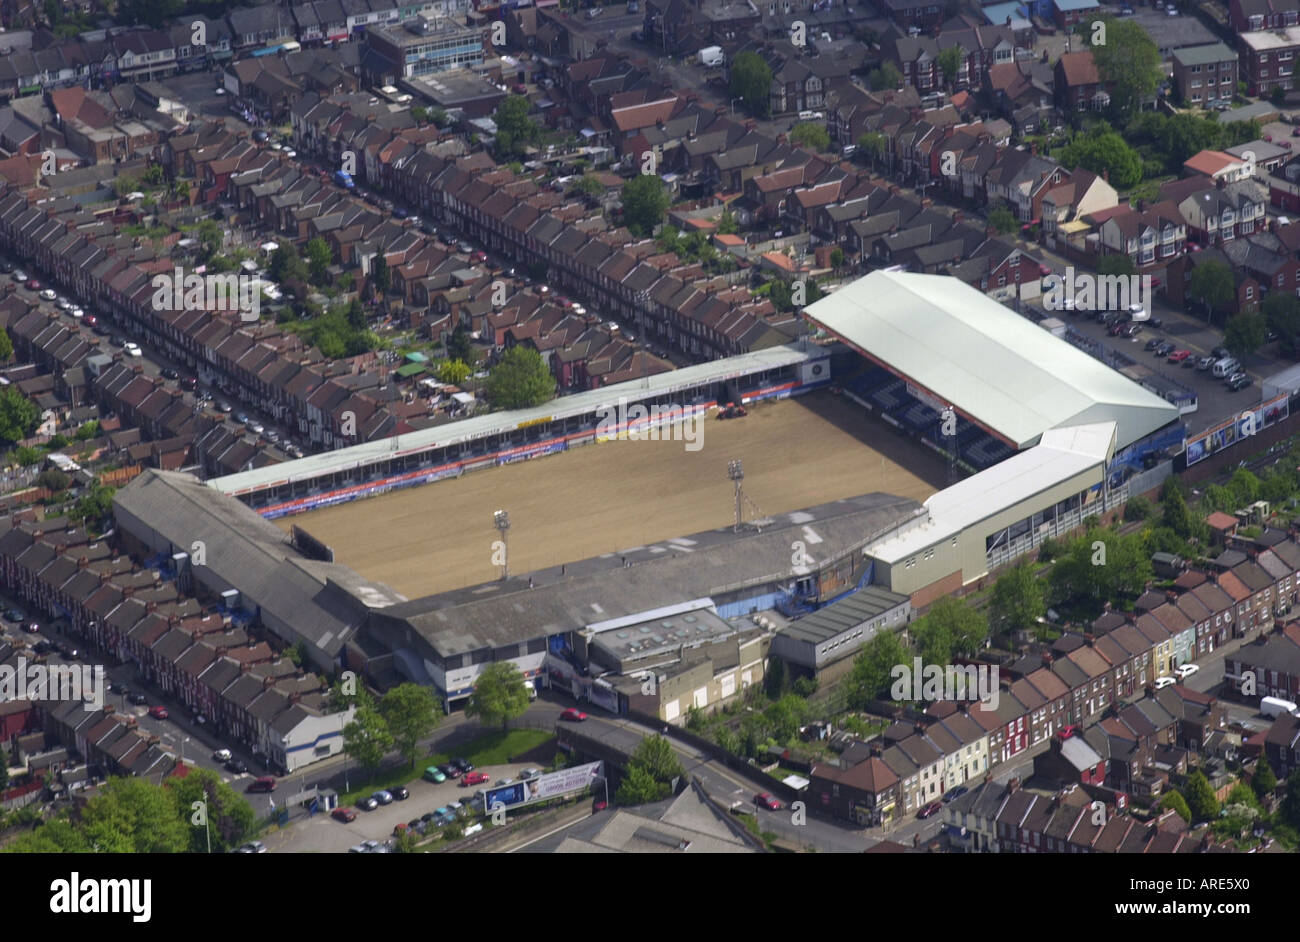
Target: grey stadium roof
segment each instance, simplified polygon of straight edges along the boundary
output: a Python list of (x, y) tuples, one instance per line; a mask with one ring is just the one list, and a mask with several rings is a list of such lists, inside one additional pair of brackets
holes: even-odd
[(1110, 420), (1117, 422), (1119, 449), (1179, 418), (1178, 408), (954, 277), (878, 271), (864, 277), (805, 308), (805, 316), (860, 351), (877, 360), (1020, 448), (1032, 446), (1047, 429)]
[[(396, 619), (420, 633), (439, 654), (446, 656), (511, 645), (681, 603), (786, 581), (828, 561), (843, 558), (894, 527), (926, 512), (915, 500), (875, 493), (773, 516), (772, 524), (760, 532), (721, 528), (528, 574), (395, 605), (371, 613), (374, 624)], [(811, 566), (791, 568), (791, 544), (793, 540), (806, 541)]]
[(671, 395), (710, 382), (720, 382), (760, 371), (794, 365), (828, 355), (826, 350), (815, 346), (805, 350), (794, 344), (774, 347), (558, 398), (535, 408), (496, 412), (401, 435), (352, 446), (208, 480), (207, 485), (231, 496), (354, 470), (371, 464), (518, 430), (520, 426), (540, 420), (553, 420), (588, 415), (605, 406), (617, 406), (621, 395), (631, 402), (648, 401), (669, 404)]
[(366, 582), (346, 567), (303, 559), (287, 541), (286, 534), (244, 504), (202, 484), (189, 474), (149, 469), (114, 495), (114, 511), (121, 526), (131, 532), (149, 531), (149, 541), (156, 545), (161, 540), (188, 552), (195, 541), (203, 542), (205, 565), (195, 567), (196, 577), (202, 580), (205, 568), (219, 581), (234, 587), (249, 601), (333, 656), (364, 619), (365, 606), (380, 606), (404, 599), (384, 585)]
[(868, 585), (846, 598), (790, 623), (780, 633), (792, 639), (815, 644), (829, 640), (848, 630), (866, 622), (909, 601), (908, 596), (898, 594), (876, 585)]

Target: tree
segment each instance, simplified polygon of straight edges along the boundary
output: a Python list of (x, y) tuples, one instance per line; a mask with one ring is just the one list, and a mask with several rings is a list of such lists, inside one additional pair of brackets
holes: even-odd
[(74, 435), (75, 440), (80, 441), (86, 441), (95, 437), (99, 434), (100, 426), (98, 420), (89, 420), (79, 427)]
[(1077, 137), (1060, 152), (1059, 161), (1064, 166), (1081, 166), (1097, 174), (1108, 173), (1110, 185), (1122, 190), (1137, 185), (1143, 179), (1143, 166), (1141, 156), (1137, 151), (1130, 147), (1123, 137), (1103, 124), (1096, 127), (1092, 132)]
[(1257, 476), (1247, 469), (1242, 468), (1235, 471), (1226, 487), (1232, 496), (1234, 507), (1241, 507), (1255, 502), (1260, 499), (1261, 482)]
[(40, 412), (36, 405), (23, 396), (13, 384), (0, 388), (0, 439), (11, 443), (15, 443), (31, 435), (40, 421)]
[(1281, 292), (1272, 292), (1264, 300), (1261, 310), (1267, 321), (1269, 327), (1279, 334), (1281, 350), (1294, 356), (1300, 351), (1300, 298)]
[(6, 330), (0, 327), (0, 361), (8, 361), (13, 355), (13, 347), (11, 339)]
[(1163, 810), (1172, 808), (1186, 823), (1191, 823), (1192, 815), (1186, 800), (1178, 791), (1172, 790), (1167, 792), (1162, 796), (1159, 807)]
[(407, 682), (394, 687), (387, 691), (379, 702), (378, 709), (388, 727), (398, 751), (414, 766), (419, 741), (427, 736), (438, 724), (442, 717), (442, 712), (430, 689), (418, 684)]
[(779, 698), (787, 688), (787, 673), (784, 659), (777, 655), (773, 654), (768, 657), (768, 664), (764, 676), (764, 689), (768, 697), (775, 699)]
[(743, 51), (736, 55), (731, 65), (730, 86), (730, 93), (732, 97), (741, 99), (745, 108), (753, 117), (767, 118), (770, 114), (770, 91), (773, 76), (770, 67), (759, 55), (750, 51)]
[(856, 143), (858, 150), (866, 155), (874, 168), (877, 160), (885, 154), (888, 141), (885, 135), (879, 132), (866, 132), (859, 136)]
[(387, 295), (392, 286), (391, 273), (384, 254), (380, 252), (374, 255), (371, 273), (371, 278), (374, 288), (382, 295)]
[(1182, 791), (1188, 807), (1192, 814), (1192, 820), (1199, 821), (1208, 820), (1215, 817), (1219, 811), (1219, 804), (1212, 787), (1203, 772), (1198, 769), (1189, 775), (1186, 783)]
[(818, 152), (824, 152), (830, 149), (830, 136), (825, 126), (814, 122), (800, 122), (794, 126), (790, 133), (790, 141), (795, 144), (802, 145)]
[(446, 346), (449, 359), (462, 361), (471, 365), (475, 360), (470, 336), (463, 326), (458, 325), (447, 340)]
[(936, 60), (943, 75), (945, 83), (950, 89), (953, 85), (958, 72), (965, 58), (965, 51), (959, 46), (951, 46), (940, 51)]
[(322, 238), (318, 236), (311, 239), (306, 246), (309, 272), (312, 281), (319, 285), (324, 284), (328, 278), (328, 269), (333, 260), (332, 251), (328, 243)]
[(1126, 277), (1136, 274), (1136, 266), (1129, 254), (1117, 253), (1112, 253), (1103, 256), (1098, 262), (1096, 266), (1099, 274), (1105, 276), (1119, 276)]
[(1035, 576), (1030, 565), (1023, 561), (1002, 574), (995, 583), (990, 600), (990, 620), (1003, 631), (1029, 630), (1037, 625), (1036, 619), (1043, 616), (1046, 610), (1044, 594), (1044, 584)]
[(57, 493), (67, 489), (71, 483), (71, 478), (64, 472), (53, 468), (40, 473), (34, 480), (35, 486), (46, 488), (52, 492)]
[(660, 800), (669, 794), (670, 786), (656, 781), (644, 767), (637, 765), (630, 765), (627, 774), (620, 784), (615, 797), (619, 804), (631, 806), (648, 803)]
[(1205, 304), (1208, 324), (1214, 310), (1224, 308), (1232, 301), (1236, 294), (1235, 280), (1232, 271), (1226, 263), (1212, 259), (1193, 267), (1187, 285), (1186, 293), (1189, 298)]
[(934, 603), (928, 612), (914, 623), (911, 630), (925, 661), (932, 664), (946, 664), (950, 662), (954, 654), (975, 654), (988, 636), (988, 623), (983, 614), (973, 608), (964, 600), (945, 595)]
[(639, 174), (622, 186), (621, 201), (627, 227), (636, 235), (649, 236), (663, 220), (671, 201), (661, 177), (654, 174)]
[(189, 851), (196, 853), (206, 853), (210, 844), (213, 853), (224, 853), (239, 845), (254, 830), (257, 815), (247, 800), (222, 780), (215, 771), (200, 767), (192, 767), (184, 778), (172, 777), (164, 783), (174, 794), (183, 815), (191, 822), (194, 802), (203, 801), (206, 807), (207, 828), (195, 825), (189, 828)]
[(533, 348), (518, 345), (508, 348), (490, 372), (486, 384), (487, 397), (499, 408), (508, 409), (526, 408), (539, 405), (551, 399), (555, 395), (556, 382), (539, 353)]
[(368, 322), (366, 311), (364, 307), (358, 298), (352, 298), (347, 307), (346, 316), (346, 320), (348, 325), (352, 330), (357, 331), (365, 330)]
[(510, 95), (503, 99), (497, 107), (493, 119), (497, 128), (495, 145), (498, 156), (505, 158), (523, 155), (529, 147), (540, 139), (541, 132), (538, 126), (529, 116), (532, 104), (526, 96)]
[(371, 775), (378, 770), (385, 756), (393, 747), (395, 740), (380, 712), (369, 698), (358, 697), (353, 721), (345, 725), (343, 732), (343, 751)]
[(845, 262), (845, 256), (842, 248), (836, 247), (830, 252), (830, 262), (832, 269), (837, 270), (841, 269)]
[(868, 74), (868, 83), (872, 91), (897, 90), (902, 82), (902, 74), (892, 62), (886, 60), (883, 64)]
[(1257, 763), (1251, 779), (1251, 786), (1255, 794), (1260, 798), (1272, 794), (1277, 785), (1277, 778), (1266, 757), (1261, 755)]
[[(1110, 87), (1112, 108), (1119, 114), (1128, 114), (1138, 109), (1142, 102), (1155, 94), (1163, 77), (1160, 52), (1157, 45), (1144, 29), (1135, 22), (1105, 16), (1098, 18), (1104, 29), (1104, 42), (1093, 43), (1090, 48), (1101, 83)], [(1090, 18), (1083, 25), (1091, 38), (1094, 21)], [(1117, 185), (1112, 175), (1111, 185)]]
[(735, 215), (728, 209), (725, 208), (718, 221), (716, 229), (717, 234), (721, 235), (734, 234), (738, 233), (738, 224)]
[(503, 730), (507, 729), (509, 720), (521, 715), (528, 709), (529, 699), (522, 674), (510, 661), (491, 663), (479, 676), (465, 708), (465, 716), (476, 717), (485, 725), (493, 726), (499, 724)]
[(37, 829), (20, 835), (6, 845), (2, 852), (9, 853), (72, 854), (93, 853), (94, 849), (87, 840), (81, 829), (63, 817), (47, 822)]
[(1180, 488), (1175, 486), (1165, 488), (1161, 495), (1162, 515), (1162, 524), (1168, 527), (1184, 540), (1203, 539), (1205, 535), (1205, 527), (1202, 521), (1194, 517), (1190, 511)]
[(1242, 312), (1230, 318), (1225, 329), (1224, 344), (1234, 356), (1243, 357), (1254, 352), (1265, 343), (1268, 326), (1264, 316), (1253, 312)]
[(871, 701), (879, 698), (890, 686), (892, 668), (908, 660), (909, 655), (896, 634), (888, 631), (877, 635), (869, 641), (855, 658), (849, 675), (844, 682), (849, 706), (856, 709), (865, 709)]
[(1126, 521), (1133, 521), (1146, 520), (1152, 516), (1154, 509), (1149, 500), (1139, 495), (1129, 499), (1125, 506), (1124, 517)]
[(1286, 780), (1286, 790), (1281, 809), (1283, 819), (1293, 827), (1300, 828), (1300, 769), (1296, 769), (1289, 774)]
[(89, 846), (105, 853), (181, 853), (192, 847), (189, 822), (190, 808), (181, 809), (175, 793), (145, 779), (132, 777), (128, 778), (110, 778), (98, 795), (90, 799), (82, 811), (80, 828)]
[(436, 374), (439, 381), (455, 385), (461, 385), (471, 374), (470, 367), (461, 360), (444, 360), (437, 365)]
[(1015, 231), (1019, 224), (1015, 216), (1003, 202), (999, 202), (988, 212), (988, 222), (1000, 234), (1005, 234)]
[(580, 195), (594, 197), (604, 192), (605, 186), (594, 174), (586, 173), (571, 186), (571, 191)]
[(287, 242), (280, 245), (272, 252), (266, 273), (273, 282), (284, 283), (288, 281), (304, 281), (307, 276), (307, 269), (296, 248), (292, 243)]
[(667, 783), (683, 775), (684, 770), (668, 739), (659, 735), (641, 739), (629, 760), (629, 766), (640, 766), (648, 771), (656, 781)]

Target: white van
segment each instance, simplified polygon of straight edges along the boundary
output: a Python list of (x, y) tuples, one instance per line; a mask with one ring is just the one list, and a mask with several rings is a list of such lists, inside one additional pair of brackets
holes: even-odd
[(1225, 378), (1240, 370), (1241, 366), (1239, 362), (1233, 357), (1227, 357), (1216, 362), (1212, 369), (1212, 374), (1217, 378)]

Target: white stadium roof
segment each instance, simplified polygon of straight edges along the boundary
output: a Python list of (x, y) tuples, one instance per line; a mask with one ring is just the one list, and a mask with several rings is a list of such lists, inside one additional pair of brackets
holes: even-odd
[(924, 503), (930, 515), (924, 524), (901, 532), (865, 549), (865, 555), (893, 564), (946, 539), (957, 537), (965, 530), (986, 518), (997, 514), (1078, 475), (1095, 469), (1096, 484), (1103, 480), (1105, 466), (1114, 454), (1116, 426), (1113, 421), (1046, 431), (1038, 445), (1017, 454), (986, 470), (965, 479), (937, 493)]
[(1177, 407), (954, 277), (878, 271), (864, 277), (805, 308), (805, 316), (865, 354), (883, 364), (1021, 449), (1033, 444), (1047, 429), (1110, 420), (1116, 421), (1120, 449), (1180, 417)]

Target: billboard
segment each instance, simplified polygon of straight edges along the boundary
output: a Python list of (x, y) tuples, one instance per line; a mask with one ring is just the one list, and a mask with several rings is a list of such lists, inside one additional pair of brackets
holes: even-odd
[(1190, 466), (1248, 438), (1265, 428), (1287, 418), (1289, 414), (1289, 396), (1285, 392), (1222, 422), (1193, 438), (1189, 438), (1186, 444), (1186, 465)]
[(490, 789), (485, 792), (485, 811), (490, 813), (494, 805), (499, 803), (505, 808), (554, 798), (585, 789), (604, 777), (603, 762), (596, 761), (536, 777), (532, 779)]

